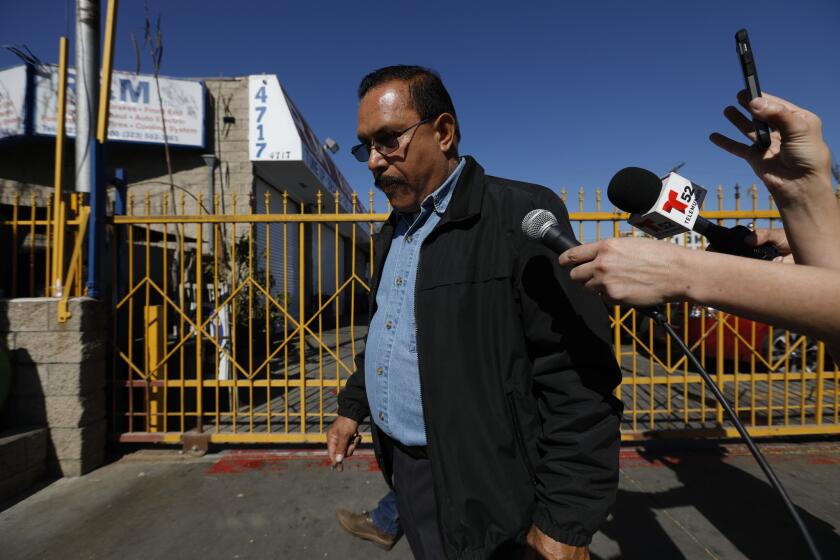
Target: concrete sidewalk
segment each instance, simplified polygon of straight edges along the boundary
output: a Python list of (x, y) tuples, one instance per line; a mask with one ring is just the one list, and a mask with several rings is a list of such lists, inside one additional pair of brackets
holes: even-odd
[[(164, 448), (133, 453), (84, 477), (57, 480), (26, 498), (0, 505), (0, 556), (5, 560), (32, 559), (320, 559), (403, 559), (412, 557), (404, 538), (390, 553), (343, 533), (334, 519), (335, 508), (371, 509), (387, 489), (370, 450), (362, 450), (341, 474), (330, 469), (323, 452), (251, 451), (229, 450), (195, 459)], [(744, 446), (733, 445), (671, 452), (655, 446), (623, 448), (621, 458), (621, 481), (616, 510), (592, 543), (593, 559), (806, 559), (809, 555), (789, 516)], [(826, 560), (840, 557), (840, 443), (805, 443), (761, 445), (814, 535)]]

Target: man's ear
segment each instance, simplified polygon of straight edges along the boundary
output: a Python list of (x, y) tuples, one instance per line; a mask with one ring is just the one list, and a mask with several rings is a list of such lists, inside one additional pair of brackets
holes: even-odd
[(448, 154), (453, 151), (457, 151), (456, 121), (452, 114), (448, 113), (443, 113), (435, 119), (433, 124), (435, 129), (435, 138), (439, 145), (441, 152)]

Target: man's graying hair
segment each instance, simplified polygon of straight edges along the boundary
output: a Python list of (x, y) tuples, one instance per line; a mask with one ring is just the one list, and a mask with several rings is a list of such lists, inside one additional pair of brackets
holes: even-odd
[(461, 138), (459, 125), (453, 102), (440, 77), (436, 72), (427, 68), (413, 65), (396, 65), (380, 68), (370, 73), (363, 78), (358, 89), (358, 96), (360, 100), (371, 89), (390, 81), (395, 80), (408, 82), (410, 97), (414, 108), (417, 112), (421, 119), (432, 119), (443, 113), (450, 113), (455, 120), (455, 130), (457, 141)]

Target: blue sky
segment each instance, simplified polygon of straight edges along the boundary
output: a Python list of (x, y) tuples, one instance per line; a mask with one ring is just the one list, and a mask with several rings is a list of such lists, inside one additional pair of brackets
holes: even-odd
[[(492, 174), (544, 184), (556, 190), (605, 187), (613, 173), (624, 166), (637, 165), (661, 173), (684, 160), (680, 173), (707, 187), (753, 184), (754, 178), (746, 164), (712, 145), (707, 138), (712, 130), (736, 135), (721, 112), (743, 85), (732, 37), (739, 27), (749, 28), (763, 87), (817, 113), (823, 119), (827, 143), (840, 152), (840, 64), (837, 53), (840, 36), (840, 2), (825, 0), (742, 2), (456, 2), (331, 2), (148, 0), (152, 16), (161, 15), (165, 49), (160, 73), (174, 77), (237, 76), (266, 72), (277, 75), (319, 137), (333, 136), (342, 147), (334, 160), (356, 190), (368, 191), (371, 183), (367, 169), (352, 158), (348, 149), (355, 141), (357, 83), (366, 72), (383, 65), (405, 63), (426, 65), (439, 71), (453, 96), (463, 132), (461, 152), (473, 155)], [(67, 32), (75, 2), (30, 0), (5, 4), (0, 21), (0, 44), (27, 44), (42, 60), (56, 61), (58, 36)], [(142, 37), (143, 1), (122, 0), (118, 21), (115, 69), (134, 69), (134, 56), (129, 36), (132, 31)], [(16, 57), (2, 49), (0, 67), (18, 64)], [(151, 69), (146, 55), (141, 70)]]

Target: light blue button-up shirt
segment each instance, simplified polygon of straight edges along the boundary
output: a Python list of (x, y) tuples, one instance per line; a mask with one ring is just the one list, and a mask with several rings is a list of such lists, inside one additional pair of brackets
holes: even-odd
[(439, 222), (451, 199), (452, 191), (465, 165), (465, 160), (461, 159), (459, 165), (441, 185), (422, 202), (419, 214), (414, 217), (399, 215), (390, 248), (385, 261), (376, 297), (377, 309), (370, 323), (365, 352), (365, 376), (367, 396), (372, 419), (387, 435), (409, 446), (422, 446), (427, 444), (426, 430), (423, 414), (417, 348), (416, 344), (417, 330), (415, 319), (415, 296), (416, 280), (422, 243)]

